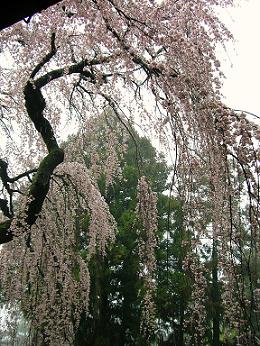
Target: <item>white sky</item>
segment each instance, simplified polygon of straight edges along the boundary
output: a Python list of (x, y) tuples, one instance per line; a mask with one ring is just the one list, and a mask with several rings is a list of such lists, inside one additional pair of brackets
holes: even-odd
[(234, 44), (229, 45), (226, 54), (223, 54), (223, 64), (222, 69), (226, 76), (222, 91), (226, 98), (224, 102), (229, 106), (236, 109), (242, 109), (260, 115), (260, 27), (260, 0), (237, 0), (238, 6), (232, 9), (224, 10), (223, 18), (226, 24), (233, 34), (235, 39)]

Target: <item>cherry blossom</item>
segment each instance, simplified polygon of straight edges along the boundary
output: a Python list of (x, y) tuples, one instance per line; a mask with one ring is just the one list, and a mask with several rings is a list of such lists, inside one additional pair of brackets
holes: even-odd
[[(254, 322), (258, 306), (259, 274), (255, 268), (259, 252), (259, 145), (260, 133), (259, 126), (244, 112), (232, 110), (221, 102), (221, 67), (215, 50), (233, 37), (216, 15), (217, 6), (231, 6), (233, 0), (142, 1), (128, 0), (64, 0), (42, 12), (1, 31), (0, 36), (1, 63), (0, 68), (0, 135), (3, 140), (0, 147), (0, 176), (1, 200), (0, 244), (5, 244), (1, 251), (1, 274), (6, 300), (21, 303), (22, 310), (27, 311), (35, 332), (54, 345), (70, 342), (80, 314), (88, 304), (89, 278), (87, 264), (76, 250), (77, 236), (82, 232), (87, 233), (89, 257), (99, 250), (103, 255), (114, 237), (116, 226), (107, 206), (98, 189), (96, 181), (104, 169), (108, 187), (115, 177), (120, 177), (120, 156), (124, 149), (124, 142), (117, 140), (111, 127), (107, 125), (104, 135), (107, 157), (97, 150), (94, 136), (91, 131), (91, 119), (109, 115), (107, 109), (112, 109), (121, 123), (121, 128), (131, 136), (131, 128), (136, 121), (143, 131), (160, 139), (165, 149), (170, 151), (173, 158), (172, 191), (183, 203), (184, 227), (193, 234), (193, 245), (190, 257), (200, 252), (202, 239), (216, 240), (219, 263), (218, 270), (225, 284), (225, 304), (237, 304), (241, 307), (226, 317), (236, 326), (240, 342), (246, 345), (255, 342), (259, 329)], [(153, 281), (156, 219), (156, 199), (140, 169), (140, 207), (138, 211), (147, 239), (140, 241), (140, 255), (144, 256), (143, 274), (150, 284), (144, 305), (147, 322), (155, 309), (151, 301)], [(202, 291), (204, 270), (203, 263), (194, 267), (195, 283), (193, 297), (196, 301)], [(76, 129), (65, 145), (64, 130), (72, 126)], [(248, 267), (247, 280), (250, 289), (246, 292), (243, 271), (244, 266)], [(88, 141), (93, 144), (88, 153), (84, 153), (83, 144)], [(87, 170), (84, 166), (86, 156), (90, 157), (92, 169)], [(201, 305), (198, 301), (192, 306), (200, 312)], [(197, 332), (198, 338), (204, 333), (201, 325)], [(88, 231), (85, 226), (87, 215), (89, 219)]]

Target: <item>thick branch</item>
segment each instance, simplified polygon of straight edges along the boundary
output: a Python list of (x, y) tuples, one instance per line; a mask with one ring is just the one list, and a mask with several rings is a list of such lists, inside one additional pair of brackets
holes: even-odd
[[(26, 216), (21, 221), (21, 228), (24, 223), (30, 227), (35, 223), (42, 208), (44, 201), (49, 190), (50, 179), (54, 169), (64, 160), (64, 153), (62, 149), (60, 149), (57, 142), (50, 122), (45, 118), (43, 114), (46, 104), (45, 100), (41, 92), (40, 88), (35, 86), (31, 81), (28, 81), (24, 88), (25, 105), (28, 114), (37, 131), (40, 133), (43, 140), (46, 145), (49, 154), (42, 160), (40, 164), (29, 189), (28, 202), (24, 211)], [(11, 224), (11, 219), (0, 224), (0, 243), (5, 243), (10, 241), (13, 239), (14, 235), (10, 226)], [(7, 173), (7, 165), (4, 161), (0, 161), (0, 170), (2, 182), (10, 180)], [(46, 62), (48, 62), (53, 54), (53, 45), (52, 46), (52, 50), (35, 68), (32, 75), (35, 75)], [(18, 217), (18, 227), (19, 225), (19, 215)], [(54, 36), (53, 38), (53, 43), (54, 45)]]
[(35, 222), (42, 208), (43, 203), (49, 190), (50, 177), (54, 170), (64, 159), (64, 154), (62, 149), (60, 149), (57, 142), (51, 125), (47, 119), (42, 115), (46, 104), (40, 89), (36, 88), (29, 81), (24, 88), (25, 102), (26, 108), (29, 116), (38, 132), (40, 133), (45, 143), (49, 153), (41, 162), (32, 183), (30, 187), (29, 196), (33, 199), (29, 204), (27, 214), (26, 223), (30, 226)]
[(10, 219), (5, 221), (1, 223), (0, 224), (0, 244), (6, 243), (12, 240), (13, 239), (13, 235), (10, 229), (11, 221)]
[[(41, 211), (45, 198), (49, 190), (50, 177), (56, 167), (63, 161), (64, 155), (63, 150), (59, 148), (52, 128), (48, 120), (43, 115), (43, 111), (45, 107), (45, 101), (40, 90), (33, 87), (31, 82), (28, 82), (24, 89), (25, 99), (25, 103), (28, 114), (35, 127), (40, 133), (47, 147), (49, 154), (42, 160), (30, 186), (28, 199), (29, 201), (25, 212), (26, 214), (25, 222), (29, 227), (33, 225), (37, 219), (38, 216)], [(10, 227), (11, 219), (0, 224), (0, 244), (11, 241), (14, 236)], [(6, 176), (8, 178), (7, 173)]]
[(0, 161), (0, 178), (2, 182), (5, 189), (6, 190), (10, 197), (10, 210), (8, 206), (8, 201), (5, 199), (1, 199), (0, 208), (4, 215), (7, 217), (11, 218), (13, 213), (12, 208), (12, 193), (14, 192), (10, 187), (9, 185), (10, 179), (8, 175), (7, 170), (8, 164), (4, 161), (1, 158)]
[(54, 149), (42, 160), (37, 172), (30, 187), (29, 196), (32, 197), (32, 201), (29, 204), (27, 213), (27, 217), (24, 221), (30, 226), (34, 224), (40, 212), (41, 212), (42, 206), (49, 189), (50, 178), (54, 170), (59, 164), (63, 162), (64, 154), (63, 150), (58, 147)]
[(0, 178), (2, 181), (3, 185), (8, 192), (9, 192), (9, 184), (8, 186), (9, 179), (8, 175), (7, 170), (8, 165), (4, 160), (0, 159)]
[(84, 70), (85, 66), (86, 66), (84, 60), (72, 65), (67, 69), (66, 67), (54, 70), (47, 73), (41, 77), (40, 77), (36, 80), (34, 84), (36, 88), (40, 88), (44, 86), (50, 82), (51, 81), (59, 78), (67, 74), (79, 73), (90, 79), (95, 79), (95, 75), (90, 72), (91, 71)]
[(46, 85), (51, 81), (59, 78), (65, 75), (68, 75), (76, 73), (80, 74), (85, 77), (90, 79), (90, 81), (95, 82), (96, 78), (95, 74), (88, 70), (86, 70), (86, 67), (89, 67), (99, 65), (111, 61), (114, 56), (102, 56), (98, 59), (93, 59), (91, 60), (85, 59), (68, 67), (58, 68), (60, 69), (53, 70), (40, 77), (34, 82), (34, 86), (39, 89), (40, 88), (44, 87)]
[[(30, 78), (24, 88), (25, 106), (30, 119), (41, 136), (48, 150), (48, 154), (41, 162), (29, 189), (28, 202), (25, 212), (26, 217), (22, 220), (30, 227), (34, 224), (42, 208), (44, 201), (49, 190), (50, 178), (55, 168), (63, 161), (64, 157), (63, 150), (59, 148), (50, 122), (44, 117), (43, 113), (46, 106), (45, 100), (40, 89), (53, 80), (61, 77), (67, 74), (79, 73), (84, 77), (89, 79), (92, 83), (96, 83), (96, 76), (92, 71), (86, 70), (86, 66), (92, 66), (108, 62), (114, 57), (110, 56), (102, 56), (98, 59), (87, 60), (83, 60), (70, 66), (51, 71), (33, 81), (32, 80), (41, 69), (56, 53), (55, 40), (55, 34), (52, 34), (51, 43), (51, 50), (38, 64), (31, 73)], [(10, 228), (11, 221), (0, 224), (0, 243), (5, 243), (13, 239), (14, 236)], [(7, 174), (7, 167), (3, 161), (3, 165), (2, 174), (6, 183), (13, 181)], [(2, 206), (5, 210), (5, 201)], [(20, 175), (17, 178), (25, 175)]]
[(36, 129), (41, 135), (47, 148), (49, 153), (53, 150), (59, 148), (51, 125), (47, 119), (43, 116), (43, 112), (46, 106), (46, 103), (40, 89), (36, 87), (29, 81), (24, 88), (25, 104), (28, 114), (34, 125)]
[[(51, 151), (41, 162), (29, 190), (29, 201), (26, 210), (26, 217), (24, 221), (29, 227), (33, 225), (37, 219), (42, 208), (44, 201), (49, 190), (50, 177), (56, 167), (63, 161), (64, 156), (63, 149), (57, 148)], [(12, 240), (14, 236), (10, 227), (12, 219), (10, 219), (0, 224), (0, 244), (6, 243)], [(4, 214), (9, 218), (11, 215)], [(2, 204), (4, 205), (4, 201)]]
[(8, 205), (8, 201), (5, 199), (0, 198), (0, 208), (3, 213), (3, 215), (9, 218), (13, 217), (12, 216), (12, 215), (9, 210)]
[(0, 177), (5, 187), (6, 183), (13, 183), (17, 181), (22, 178), (31, 176), (29, 175), (37, 171), (36, 169), (32, 169), (24, 172), (12, 178), (8, 176), (7, 170), (8, 164), (4, 160), (0, 159)]
[(29, 180), (30, 178), (30, 174), (37, 172), (37, 169), (32, 169), (30, 170), (29, 170), (18, 175), (12, 178), (9, 178), (9, 182), (12, 183), (13, 183), (22, 178), (27, 177)]
[(30, 77), (32, 80), (40, 70), (46, 63), (50, 61), (52, 57), (56, 54), (57, 50), (55, 44), (55, 37), (56, 37), (55, 33), (52, 33), (51, 38), (51, 50), (34, 69), (31, 74)]

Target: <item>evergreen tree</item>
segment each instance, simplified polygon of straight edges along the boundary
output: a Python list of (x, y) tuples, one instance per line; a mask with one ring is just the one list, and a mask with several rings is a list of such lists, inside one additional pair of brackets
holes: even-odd
[[(163, 192), (169, 188), (167, 181), (169, 170), (163, 156), (158, 154), (149, 140), (134, 132), (128, 138), (126, 151), (121, 159), (122, 177), (107, 189), (105, 181), (105, 174), (100, 176), (99, 185), (113, 215), (117, 222), (118, 230), (115, 243), (105, 258), (97, 254), (92, 260), (90, 269), (92, 280), (91, 286), (89, 315), (87, 319), (83, 316), (75, 341), (75, 345), (147, 345), (147, 341), (140, 331), (141, 317), (141, 306), (145, 287), (142, 279), (139, 274), (140, 270), (140, 259), (138, 253), (138, 239), (140, 235), (136, 213), (137, 195), (136, 195), (138, 180), (141, 171), (149, 179), (152, 189), (157, 192), (158, 200), (158, 230), (157, 234), (158, 244), (156, 252), (157, 266), (157, 287), (155, 300), (157, 309), (156, 314), (157, 323), (156, 340), (162, 344), (184, 345), (184, 315), (191, 292), (191, 278), (183, 269), (183, 262), (188, 246), (190, 235), (184, 231), (182, 221), (182, 206), (178, 200), (167, 196)], [(103, 151), (102, 142), (102, 123), (100, 128), (95, 129), (101, 134), (99, 149)], [(86, 163), (90, 168), (91, 160), (86, 156)], [(84, 248), (84, 239), (80, 247)], [(187, 245), (183, 246), (185, 239)]]

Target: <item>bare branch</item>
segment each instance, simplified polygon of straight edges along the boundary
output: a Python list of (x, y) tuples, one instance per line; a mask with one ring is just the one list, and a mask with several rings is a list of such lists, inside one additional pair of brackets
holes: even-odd
[(89, 67), (102, 64), (111, 61), (114, 56), (110, 55), (112, 56), (102, 56), (98, 59), (90, 59), (92, 60), (85, 59), (75, 64), (73, 64), (68, 67), (64, 67), (59, 69), (53, 70), (38, 78), (34, 83), (35, 87), (37, 88), (41, 88), (46, 85), (51, 81), (59, 78), (65, 75), (75, 74), (76, 73), (80, 74), (91, 81), (95, 83), (96, 78), (94, 73), (88, 70), (86, 70), (86, 67)]
[(31, 79), (33, 79), (43, 66), (50, 61), (52, 57), (56, 54), (57, 50), (55, 44), (55, 37), (56, 37), (55, 33), (52, 33), (51, 38), (51, 51), (43, 58), (41, 62), (37, 65), (36, 66), (32, 72), (30, 76)]

